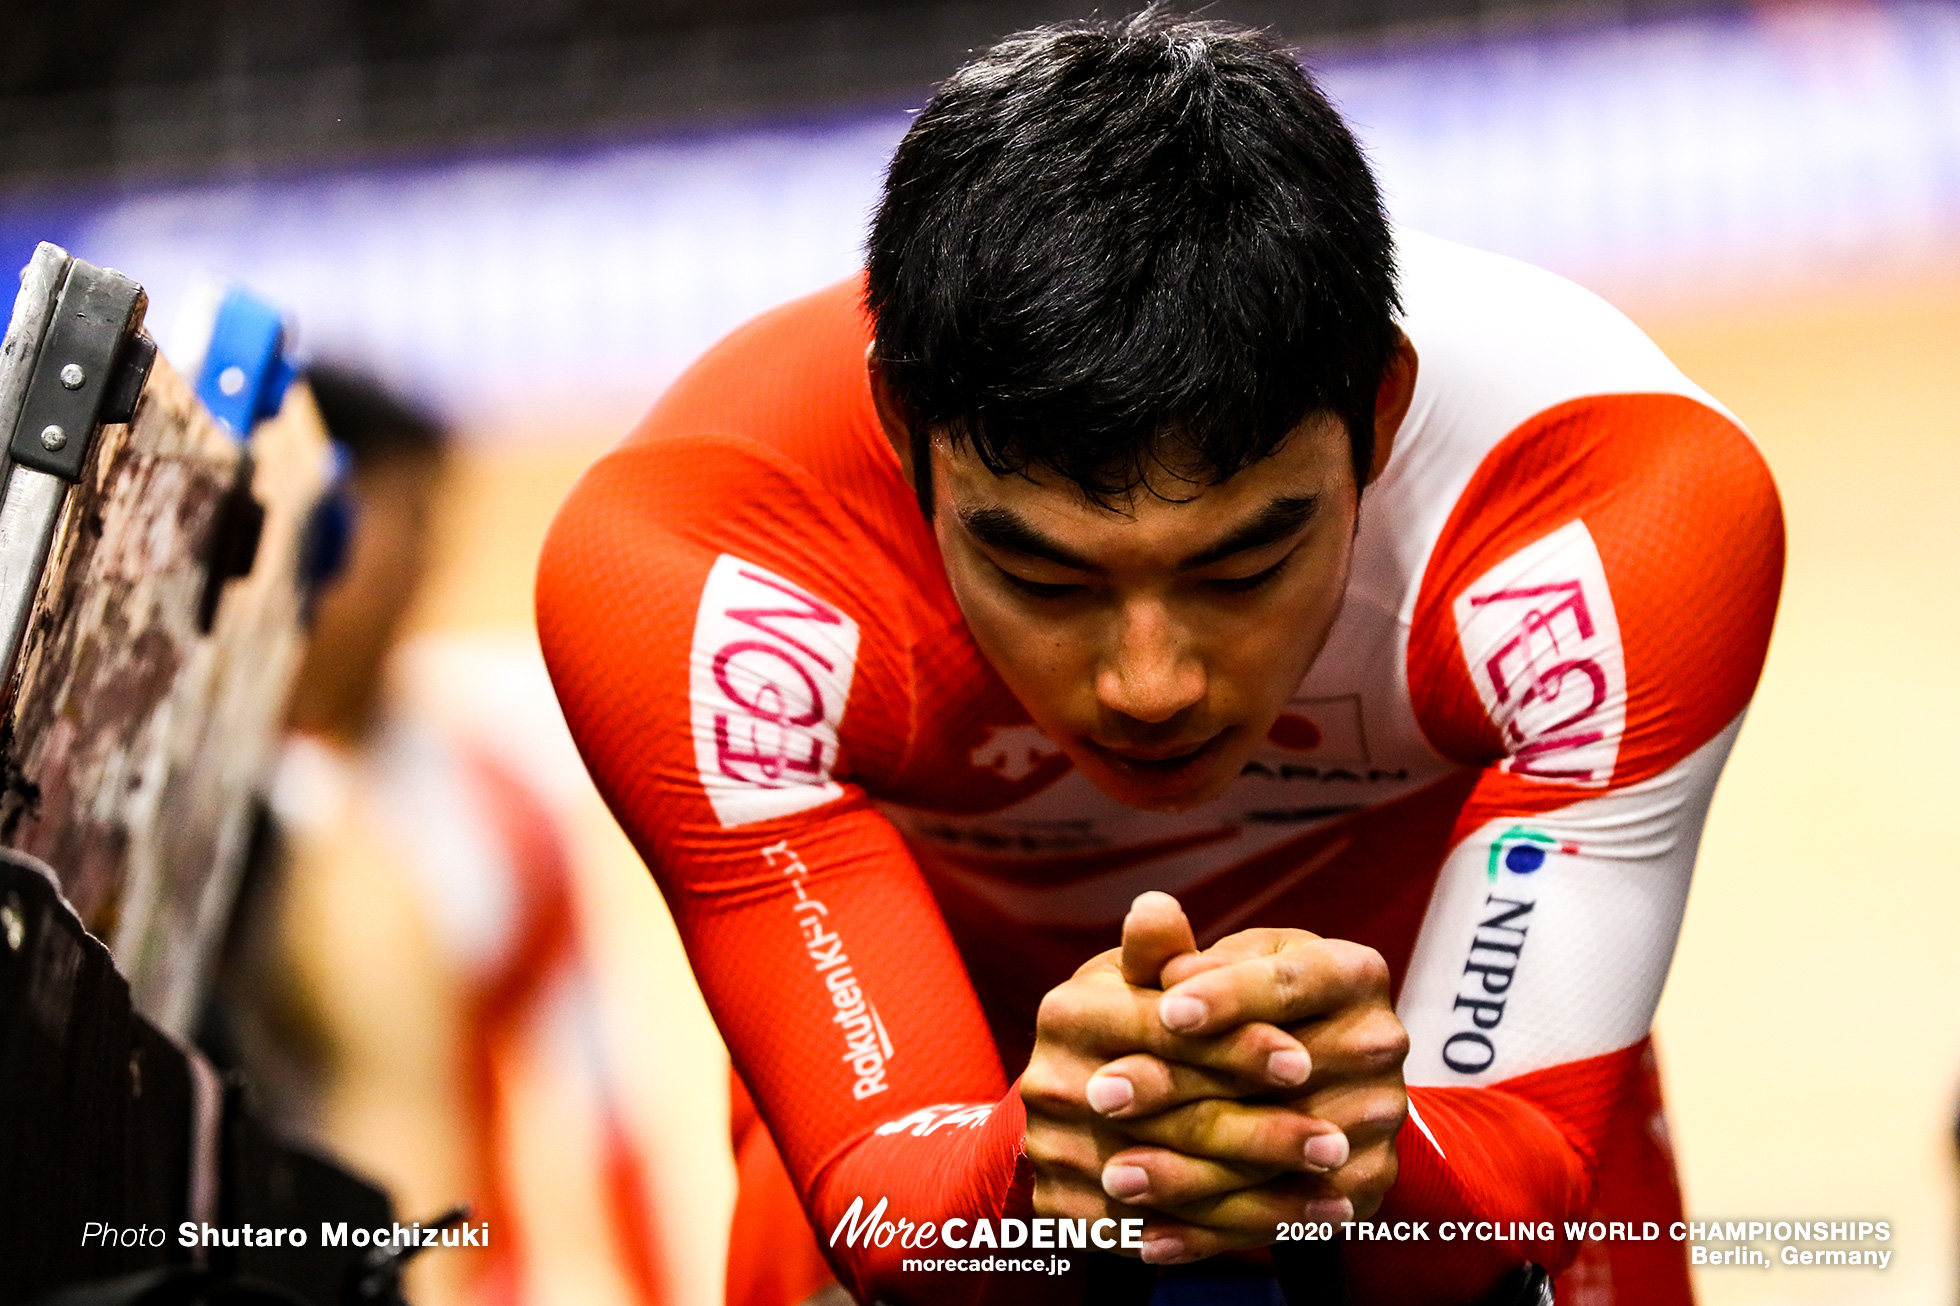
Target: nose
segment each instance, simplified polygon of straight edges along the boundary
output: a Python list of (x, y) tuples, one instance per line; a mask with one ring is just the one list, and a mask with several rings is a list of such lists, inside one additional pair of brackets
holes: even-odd
[(1202, 660), (1196, 655), (1190, 639), (1158, 601), (1137, 601), (1125, 604), (1118, 614), (1112, 646), (1097, 671), (1096, 688), (1099, 705), (1108, 711), (1152, 725), (1164, 723), (1205, 699), (1208, 681)]

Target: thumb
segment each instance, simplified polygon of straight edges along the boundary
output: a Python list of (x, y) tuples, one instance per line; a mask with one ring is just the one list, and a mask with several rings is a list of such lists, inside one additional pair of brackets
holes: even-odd
[(1136, 897), (1123, 924), (1120, 966), (1126, 982), (1137, 987), (1158, 988), (1164, 966), (1173, 958), (1196, 950), (1195, 936), (1181, 905), (1171, 895), (1157, 891), (1150, 891)]

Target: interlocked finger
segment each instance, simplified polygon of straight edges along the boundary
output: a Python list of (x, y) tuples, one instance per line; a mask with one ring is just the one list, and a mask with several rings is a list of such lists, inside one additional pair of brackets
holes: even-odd
[[(1109, 1121), (1110, 1127), (1128, 1139), (1180, 1153), (1185, 1156), (1292, 1172), (1329, 1168), (1328, 1144), (1321, 1142), (1311, 1154), (1308, 1145), (1325, 1136), (1339, 1136), (1339, 1129), (1289, 1106), (1246, 1102), (1231, 1099), (1205, 1098), (1147, 1117)], [(1345, 1144), (1338, 1144), (1341, 1160), (1345, 1160)]]
[(1262, 1022), (1288, 1026), (1369, 1002), (1387, 993), (1388, 974), (1385, 962), (1374, 949), (1341, 940), (1315, 938), (1298, 931), (1273, 931), (1275, 935), (1298, 936), (1276, 950), (1197, 973), (1168, 989), (1158, 1003), (1161, 1022), (1169, 1029), (1193, 1038), (1217, 1035), (1234, 1027), (1255, 1028)]
[(1092, 1109), (1115, 1120), (1157, 1114), (1175, 1107), (1206, 1098), (1241, 1098), (1283, 1090), (1306, 1081), (1313, 1065), (1308, 1055), (1284, 1050), (1268, 1056), (1263, 1075), (1256, 1078), (1220, 1072), (1140, 1053), (1120, 1058), (1096, 1069), (1086, 1084), (1086, 1097)]

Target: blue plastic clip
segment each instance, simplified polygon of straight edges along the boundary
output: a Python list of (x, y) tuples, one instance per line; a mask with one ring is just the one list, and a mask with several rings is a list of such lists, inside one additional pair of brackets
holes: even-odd
[(352, 460), (346, 447), (337, 441), (328, 442), (332, 464), (331, 481), (309, 513), (299, 549), (299, 581), (302, 594), (302, 618), (310, 627), (321, 594), (344, 568), (350, 553), (359, 510), (351, 491)]
[(198, 396), (213, 414), (236, 438), (247, 439), (257, 422), (277, 413), (297, 371), (283, 356), (284, 324), (277, 310), (244, 290), (233, 289), (226, 295), (219, 308), (196, 387)]

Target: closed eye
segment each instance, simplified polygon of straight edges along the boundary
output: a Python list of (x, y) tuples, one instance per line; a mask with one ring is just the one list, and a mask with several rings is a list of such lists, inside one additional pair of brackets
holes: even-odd
[(1213, 579), (1205, 582), (1209, 587), (1229, 593), (1245, 593), (1259, 589), (1275, 579), (1294, 555), (1290, 552), (1268, 568), (1247, 577)]
[(1060, 599), (1079, 593), (1084, 587), (1074, 584), (1060, 584), (1039, 582), (1027, 579), (1005, 569), (996, 567), (1000, 575), (1011, 587), (1030, 597), (1041, 599)]

